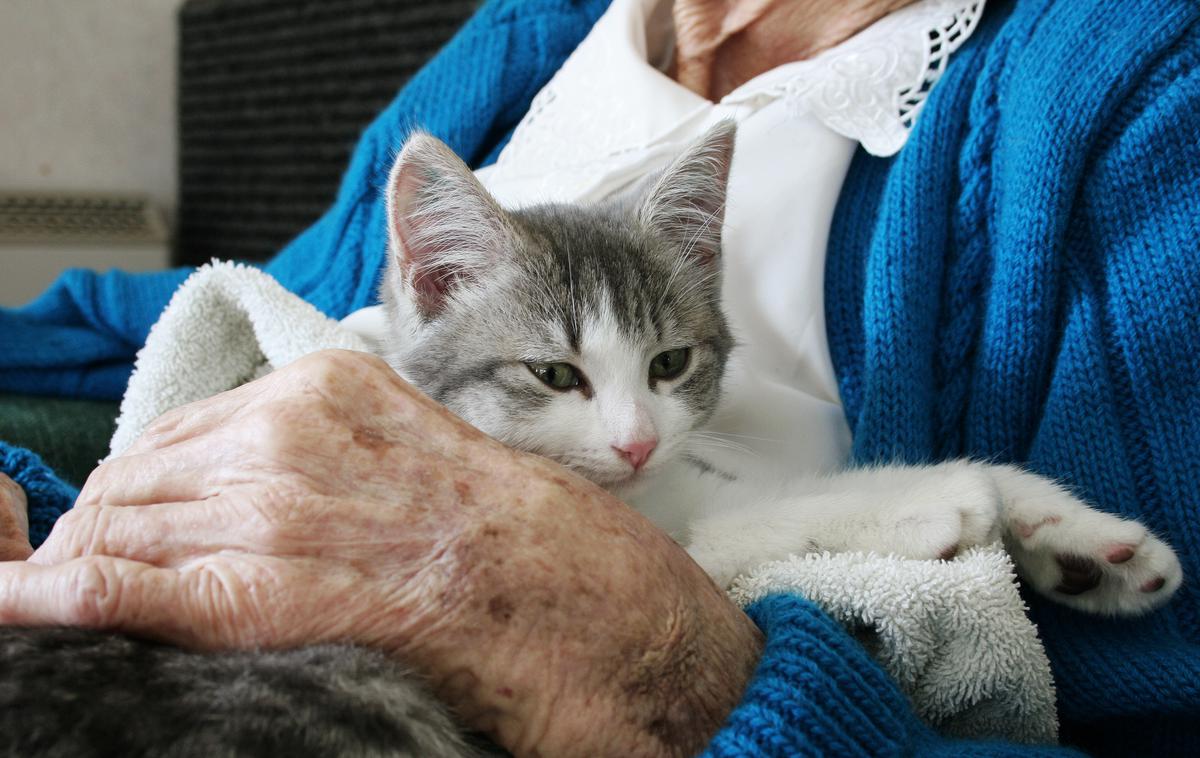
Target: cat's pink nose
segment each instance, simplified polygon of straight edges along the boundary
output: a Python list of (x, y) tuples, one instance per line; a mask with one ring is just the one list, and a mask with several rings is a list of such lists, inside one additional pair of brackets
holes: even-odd
[(640, 470), (657, 445), (658, 439), (651, 438), (644, 440), (626, 443), (612, 446), (619, 456), (623, 457), (632, 465), (635, 470)]

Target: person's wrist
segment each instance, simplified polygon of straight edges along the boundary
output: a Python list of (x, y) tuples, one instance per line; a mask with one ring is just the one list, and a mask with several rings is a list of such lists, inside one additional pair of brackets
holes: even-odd
[[(683, 583), (693, 591), (663, 611), (657, 627), (648, 632), (641, 644), (625, 648), (626, 655), (615, 657), (622, 665), (604, 669), (605, 677), (592, 683), (595, 688), (560, 694), (550, 705), (554, 710), (541, 723), (554, 722), (545, 728), (538, 752), (560, 755), (585, 755), (608, 754), (662, 756), (691, 756), (701, 752), (737, 705), (755, 670), (762, 648), (762, 636), (749, 618), (702, 575), (703, 585)], [(597, 724), (605, 724), (605, 730), (597, 731)], [(683, 561), (691, 559), (680, 551)]]
[(679, 573), (679, 585), (688, 590), (656, 642), (648, 649), (636, 671), (637, 676), (621, 685), (614, 697), (640, 700), (641, 728), (639, 743), (647, 747), (646, 754), (691, 756), (699, 752), (709, 742), (738, 703), (755, 670), (763, 646), (762, 634), (749, 618), (720, 591), (684, 551), (673, 544), (665, 556)]
[(456, 610), (476, 618), (472, 625), (453, 620), (439, 625), (444, 633), (420, 635), (428, 645), (409, 660), (429, 659), (436, 689), (474, 727), (488, 732), (515, 754), (592, 755), (600, 753), (640, 755), (690, 755), (702, 748), (736, 705), (753, 672), (761, 646), (761, 636), (752, 622), (719, 590), (681, 548), (641, 516), (600, 489), (540, 459), (519, 456), (511, 491), (492, 495), (506, 500), (505, 506), (473, 518), (454, 552), (456, 564), (442, 572), (457, 577)]

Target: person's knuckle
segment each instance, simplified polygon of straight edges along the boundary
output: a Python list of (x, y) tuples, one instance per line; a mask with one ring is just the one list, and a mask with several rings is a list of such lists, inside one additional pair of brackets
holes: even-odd
[(383, 378), (395, 378), (395, 372), (386, 361), (370, 353), (346, 350), (326, 350), (311, 355), (312, 363), (305, 371), (306, 377), (311, 383), (325, 390), (345, 392), (348, 386), (368, 385), (379, 381)]
[(66, 615), (71, 623), (92, 628), (105, 628), (115, 625), (121, 611), (124, 594), (121, 580), (112, 562), (96, 557), (86, 557), (77, 560), (74, 571), (70, 575), (70, 586), (65, 590), (68, 602)]
[(336, 386), (344, 382), (348, 374), (352, 374), (359, 361), (355, 352), (341, 350), (324, 350), (305, 356), (292, 364), (303, 376), (308, 384), (324, 388)]
[(309, 405), (300, 403), (277, 403), (259, 407), (250, 414), (245, 427), (245, 445), (269, 461), (278, 462), (290, 455), (301, 441), (307, 419), (314, 417), (315, 411)]
[(58, 518), (45, 542), (46, 550), (52, 550), (58, 557), (71, 557), (87, 555), (93, 552), (96, 546), (95, 537), (99, 527), (101, 506), (77, 506)]
[(138, 441), (148, 442), (161, 439), (173, 433), (182, 425), (188, 414), (187, 406), (181, 406), (169, 410), (161, 414), (148, 424), (140, 435)]
[(394, 369), (383, 359), (371, 353), (351, 351), (344, 351), (347, 360), (369, 372), (391, 376), (395, 373)]
[(105, 497), (114, 484), (113, 464), (106, 462), (101, 464), (92, 470), (81, 489), (73, 509), (67, 513), (64, 517), (83, 507), (98, 505)]

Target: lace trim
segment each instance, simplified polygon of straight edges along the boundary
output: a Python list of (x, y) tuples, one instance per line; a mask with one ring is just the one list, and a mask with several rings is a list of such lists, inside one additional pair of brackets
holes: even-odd
[(929, 93), (944, 71), (949, 58), (973, 32), (978, 23), (984, 9), (984, 0), (979, 0), (956, 9), (948, 19), (927, 32), (926, 59), (920, 84), (901, 88), (898, 92), (899, 103), (898, 112), (901, 121), (907, 128), (911, 128)]
[(869, 153), (882, 156), (892, 155), (903, 146), (932, 89), (943, 74), (950, 57), (974, 31), (983, 12), (985, 0), (929, 0), (896, 12), (844, 44), (808, 62), (813, 64), (782, 85), (782, 93), (790, 107), (799, 113), (810, 113), (840, 134), (860, 142)]

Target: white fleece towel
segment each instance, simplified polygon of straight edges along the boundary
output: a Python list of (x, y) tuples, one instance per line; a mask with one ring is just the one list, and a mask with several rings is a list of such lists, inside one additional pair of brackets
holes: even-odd
[(216, 262), (201, 267), (180, 286), (150, 332), (144, 347), (137, 354), (134, 371), (124, 395), (109, 455), (116, 456), (128, 448), (150, 422), (170, 409), (218, 394), (314, 351), (335, 348), (368, 351), (366, 342), (256, 268), (230, 262)]
[(967, 737), (994, 737), (1032, 743), (1057, 742), (1058, 726), (1054, 687), (1048, 659), (1017, 590), (1014, 567), (1008, 555), (998, 546), (970, 549), (952, 561), (923, 561), (858, 553), (805, 555), (768, 563), (735, 580), (729, 595), (743, 607), (771, 593), (796, 593), (805, 596), (851, 630), (900, 685), (920, 716), (945, 735)]

